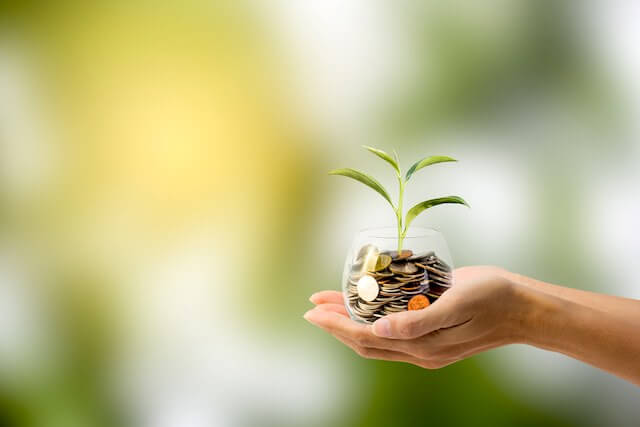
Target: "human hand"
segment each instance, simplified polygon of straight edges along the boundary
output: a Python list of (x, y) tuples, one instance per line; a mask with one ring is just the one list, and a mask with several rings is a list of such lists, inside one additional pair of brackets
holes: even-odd
[(442, 367), (480, 352), (511, 343), (521, 342), (527, 307), (525, 291), (506, 278), (505, 271), (494, 267), (465, 267), (454, 271), (455, 285), (426, 309), (392, 314), (378, 320), (372, 325), (361, 324), (350, 319), (344, 305), (342, 293), (335, 291), (324, 291), (314, 294), (310, 299), (317, 306), (305, 314), (305, 319), (327, 331), (365, 358), (407, 362), (425, 368), (432, 369)]

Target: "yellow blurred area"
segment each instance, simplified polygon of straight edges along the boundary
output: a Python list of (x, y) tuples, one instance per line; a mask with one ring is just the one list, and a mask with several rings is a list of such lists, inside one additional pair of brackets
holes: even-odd
[[(56, 246), (75, 236), (64, 249), (84, 251), (89, 247), (127, 253), (131, 256), (191, 226), (213, 224), (225, 232), (233, 230), (235, 242), (245, 245), (261, 241), (270, 232), (288, 194), (287, 179), (296, 173), (300, 152), (293, 142), (299, 133), (287, 118), (278, 89), (273, 58), (266, 57), (257, 28), (249, 27), (238, 4), (170, 4), (150, 5), (124, 2), (112, 4), (71, 3), (65, 6), (52, 5), (40, 11), (37, 25), (46, 81), (52, 89), (48, 102), (57, 120), (60, 176), (48, 185), (52, 195), (43, 222), (56, 230)], [(100, 248), (115, 240), (119, 241), (116, 248)]]
[[(140, 422), (140, 417), (171, 419), (172, 413), (192, 404), (189, 395), (207, 384), (225, 383), (232, 397), (234, 387), (259, 389), (270, 384), (247, 379), (228, 384), (225, 374), (265, 368), (248, 359), (252, 353), (235, 349), (256, 340), (258, 332), (241, 329), (241, 322), (256, 322), (258, 301), (266, 292), (247, 279), (272, 261), (265, 256), (292, 224), (288, 210), (298, 199), (309, 150), (300, 144), (303, 134), (285, 98), (278, 54), (270, 49), (268, 37), (246, 4), (230, 2), (71, 2), (15, 5), (5, 10), (9, 19), (1, 34), (0, 65), (9, 131), (0, 146), (6, 171), (0, 184), (0, 295), (9, 307), (0, 336), (0, 424), (37, 425), (114, 425)], [(134, 409), (147, 399), (165, 401), (153, 391), (140, 391), (156, 381), (168, 381), (175, 369), (190, 387), (153, 410)], [(31, 324), (7, 342), (13, 324)], [(223, 359), (220, 373), (211, 369), (211, 357)], [(206, 405), (228, 413), (227, 404)], [(178, 385), (156, 388), (170, 394)], [(192, 418), (190, 409), (176, 419)], [(264, 354), (282, 351), (271, 345)], [(182, 372), (198, 365), (193, 376)], [(124, 397), (133, 392), (131, 405)]]

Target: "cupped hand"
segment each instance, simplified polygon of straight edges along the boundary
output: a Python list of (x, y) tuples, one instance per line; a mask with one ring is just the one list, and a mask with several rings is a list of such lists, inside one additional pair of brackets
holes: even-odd
[(436, 301), (425, 309), (391, 314), (378, 320), (372, 326), (350, 320), (345, 307), (342, 293), (335, 291), (323, 291), (312, 295), (310, 299), (317, 306), (305, 314), (305, 319), (330, 333), (361, 356), (367, 358), (406, 362), (425, 368), (432, 369), (442, 367), (480, 352), (511, 343), (520, 342), (527, 305), (520, 289), (508, 279), (505, 271), (494, 267), (464, 267), (454, 271), (454, 286)]

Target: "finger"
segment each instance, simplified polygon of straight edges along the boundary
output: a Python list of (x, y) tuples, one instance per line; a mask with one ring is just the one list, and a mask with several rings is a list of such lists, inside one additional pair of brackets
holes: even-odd
[(409, 363), (422, 367), (426, 367), (427, 362), (414, 356), (404, 353), (381, 349), (364, 347), (365, 348), (360, 348), (355, 352), (362, 357), (368, 359), (391, 361)]
[(479, 340), (474, 342), (458, 344), (444, 347), (429, 357), (432, 359), (437, 360), (462, 360), (479, 353), (485, 352), (500, 346), (498, 343), (487, 343)]
[(424, 352), (423, 357), (429, 359), (435, 359), (439, 360), (453, 358), (460, 360), (471, 356), (509, 343), (507, 340), (493, 338), (482, 332), (478, 333), (478, 326), (474, 325), (472, 320), (460, 326), (438, 330), (419, 338), (423, 343)]
[[(405, 340), (419, 337), (442, 328), (454, 326), (460, 313), (455, 311), (454, 303), (449, 302), (453, 300), (440, 299), (425, 309), (395, 313), (384, 317), (376, 321), (373, 325), (373, 333), (378, 336), (394, 339), (401, 339)], [(465, 319), (457, 323), (461, 323), (469, 319)]]
[(309, 298), (312, 303), (317, 304), (329, 303), (340, 304), (344, 304), (344, 301), (342, 293), (338, 291), (326, 290), (315, 293)]
[(364, 347), (359, 345), (350, 337), (334, 333), (332, 336), (350, 348), (359, 355), (364, 358), (380, 360), (404, 362), (413, 364), (426, 369), (438, 369), (465, 358), (466, 356), (434, 356), (427, 359), (398, 351), (379, 349), (371, 347)]
[(456, 358), (444, 359), (430, 359), (426, 360), (409, 354), (395, 351), (380, 349), (363, 347), (365, 348), (354, 348), (355, 352), (362, 357), (368, 359), (380, 360), (409, 363), (426, 369), (438, 369), (447, 366), (461, 359)]
[(340, 314), (334, 312), (321, 310), (314, 308), (305, 314), (305, 319), (310, 322), (332, 334), (347, 337), (360, 347), (369, 347), (397, 351), (417, 356), (420, 349), (418, 344), (412, 341), (402, 341), (376, 337), (371, 330), (371, 326), (356, 322)]
[(496, 336), (491, 329), (477, 322), (476, 319), (472, 319), (462, 324), (438, 330), (426, 335), (421, 338), (424, 344), (424, 348), (430, 349), (437, 354), (443, 354), (447, 357), (456, 357), (465, 358), (476, 353), (484, 351), (493, 348), (509, 344), (510, 340), (506, 337)]
[(433, 362), (431, 361), (425, 362), (426, 366), (422, 366), (428, 369), (439, 369), (445, 367), (454, 363), (462, 359), (453, 358), (451, 359), (447, 359)]
[(334, 337), (355, 351), (360, 356), (364, 358), (370, 359), (401, 362), (410, 363), (422, 367), (426, 367), (429, 363), (417, 357), (404, 353), (390, 350), (386, 350), (368, 347), (363, 347), (359, 346), (348, 337), (338, 335), (334, 335)]
[(426, 348), (433, 349), (439, 349), (448, 346), (483, 340), (484, 332), (479, 333), (477, 326), (473, 323), (473, 319), (470, 320), (455, 326), (447, 327), (436, 330), (422, 336), (421, 339)]
[(344, 305), (342, 304), (322, 303), (324, 304), (319, 304), (316, 308), (316, 309), (326, 311), (330, 311), (338, 313), (344, 316), (349, 317), (349, 315)]

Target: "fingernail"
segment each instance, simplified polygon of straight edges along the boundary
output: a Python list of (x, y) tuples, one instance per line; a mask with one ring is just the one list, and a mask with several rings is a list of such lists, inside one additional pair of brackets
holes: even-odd
[(309, 301), (315, 304), (314, 298), (316, 295), (316, 293), (312, 294), (309, 298)]
[(313, 309), (308, 311), (303, 315), (303, 317), (304, 319), (311, 323), (313, 323), (311, 319), (310, 319), (312, 316), (311, 312), (312, 314)]
[(375, 335), (383, 337), (389, 337), (391, 336), (391, 332), (390, 323), (388, 319), (383, 318), (378, 320), (373, 324), (373, 331)]

